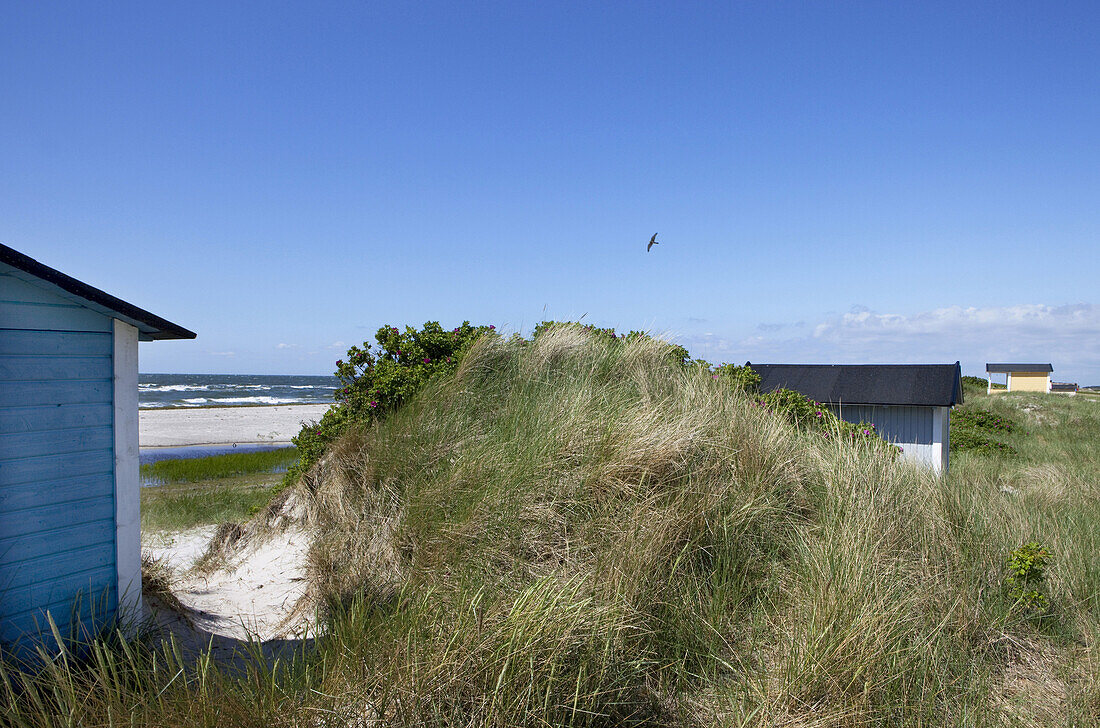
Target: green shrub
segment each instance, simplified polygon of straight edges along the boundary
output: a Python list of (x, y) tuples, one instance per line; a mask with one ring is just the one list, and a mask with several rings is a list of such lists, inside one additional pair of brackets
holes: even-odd
[(1020, 425), (1013, 418), (1003, 415), (999, 415), (983, 409), (956, 409), (951, 414), (951, 424), (952, 428), (960, 427), (981, 429), (992, 433), (1011, 433), (1017, 430)]
[(996, 414), (987, 410), (974, 408), (955, 408), (950, 415), (950, 451), (955, 452), (967, 452), (992, 457), (1016, 457), (1018, 453), (1016, 449), (1000, 440), (999, 436), (1017, 431), (1020, 427), (1019, 423), (1011, 417)]
[(760, 375), (748, 366), (741, 366), (730, 364), (724, 364), (715, 369), (712, 376), (716, 379), (728, 383), (735, 389), (750, 393), (758, 393), (761, 381)]
[(755, 404), (783, 416), (800, 429), (819, 432), (826, 438), (832, 437), (832, 433), (839, 433), (840, 438), (852, 441), (864, 441), (882, 444), (900, 453), (900, 448), (885, 441), (877, 432), (874, 424), (865, 422), (851, 423), (839, 418), (824, 404), (817, 402), (794, 390), (781, 388), (761, 396)]
[(1016, 449), (1005, 443), (998, 441), (979, 431), (961, 428), (957, 430), (953, 427), (950, 436), (950, 452), (966, 452), (993, 457), (1015, 457), (1019, 454)]
[(1009, 576), (1005, 579), (1010, 588), (1010, 595), (1016, 605), (1028, 611), (1045, 610), (1049, 601), (1040, 589), (1045, 578), (1044, 571), (1051, 558), (1051, 552), (1037, 542), (1029, 542), (1010, 552), (1008, 560)]
[(342, 434), (354, 423), (368, 422), (384, 416), (409, 400), (435, 375), (453, 373), (472, 342), (484, 335), (495, 333), (495, 325), (472, 326), (468, 321), (450, 331), (444, 330), (438, 322), (428, 321), (419, 331), (408, 325), (404, 331), (389, 325), (379, 328), (375, 336), (376, 345), (365, 342), (348, 350), (346, 359), (337, 360), (335, 374), (343, 386), (335, 392), (335, 404), (324, 414), (319, 422), (305, 425), (293, 441), (300, 455), (298, 463), (288, 470), (283, 483), (284, 487), (291, 484), (320, 458), (329, 444)]

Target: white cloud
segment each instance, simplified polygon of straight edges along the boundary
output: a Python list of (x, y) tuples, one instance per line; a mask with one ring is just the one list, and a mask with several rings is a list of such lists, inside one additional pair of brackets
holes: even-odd
[(858, 306), (843, 314), (827, 316), (816, 322), (769, 323), (757, 326), (750, 336), (738, 339), (715, 334), (681, 337), (693, 354), (715, 362), (724, 361), (851, 363), (928, 363), (961, 361), (965, 373), (983, 375), (986, 362), (1007, 361), (1033, 361), (1053, 364), (1055, 380), (1092, 384), (1100, 383), (1100, 305), (1083, 303), (1067, 305), (1023, 304), (999, 307), (974, 307), (952, 306), (909, 314), (878, 312)]
[(277, 349), (284, 350), (288, 350), (300, 348), (298, 344), (292, 344), (281, 342), (276, 346)]
[(338, 340), (327, 346), (326, 348), (331, 349), (343, 349), (347, 348), (347, 344), (343, 341)]
[(221, 357), (233, 357), (237, 354), (233, 351), (208, 351), (208, 355), (212, 356)]

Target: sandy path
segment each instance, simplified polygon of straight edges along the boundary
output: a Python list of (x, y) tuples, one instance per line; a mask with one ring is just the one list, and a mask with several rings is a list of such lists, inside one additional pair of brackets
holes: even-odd
[(171, 630), (186, 642), (195, 641), (200, 648), (210, 637), (246, 640), (251, 637), (264, 641), (303, 638), (311, 631), (312, 614), (295, 610), (306, 591), (306, 569), (309, 540), (302, 531), (292, 528), (272, 534), (231, 554), (227, 563), (207, 575), (189, 569), (205, 551), (216, 527), (202, 527), (170, 535), (148, 535), (143, 546), (145, 552), (166, 561), (179, 577), (172, 591), (186, 607), (193, 625), (189, 631), (177, 622)]
[(209, 444), (258, 443), (288, 444), (301, 428), (301, 423), (319, 420), (329, 405), (282, 405), (272, 406), (178, 409), (147, 409), (139, 411), (139, 442), (141, 447), (168, 447)]

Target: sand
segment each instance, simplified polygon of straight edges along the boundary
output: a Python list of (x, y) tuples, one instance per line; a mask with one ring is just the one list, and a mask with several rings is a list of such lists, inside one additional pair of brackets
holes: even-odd
[(208, 649), (216, 660), (230, 663), (244, 660), (258, 648), (268, 660), (292, 651), (316, 635), (316, 621), (312, 608), (302, 608), (306, 591), (309, 538), (302, 530), (293, 527), (269, 534), (227, 554), (227, 560), (211, 572), (196, 571), (193, 566), (206, 550), (217, 527), (207, 526), (172, 534), (145, 534), (142, 552), (165, 562), (175, 575), (171, 589), (183, 606), (183, 613), (168, 609), (155, 603), (146, 603), (147, 616), (158, 624), (164, 637), (172, 635), (187, 655), (193, 657)]
[(298, 433), (303, 422), (318, 421), (330, 405), (281, 405), (271, 406), (178, 409), (144, 409), (139, 412), (139, 442), (141, 447), (167, 447), (243, 443), (290, 444), (292, 437)]

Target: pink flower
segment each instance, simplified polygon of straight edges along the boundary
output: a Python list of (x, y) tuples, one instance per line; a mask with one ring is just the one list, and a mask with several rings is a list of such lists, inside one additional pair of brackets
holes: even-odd
[(430, 358), (427, 358), (427, 357), (423, 359), (423, 363), (426, 364), (430, 363)]
[(495, 330), (495, 325), (490, 325), (488, 328), (491, 330)]
[(371, 401), (369, 404), (370, 407), (375, 408), (377, 407), (377, 402), (375, 401)]
[(720, 375), (714, 374), (712, 375), (712, 379), (718, 379)]

